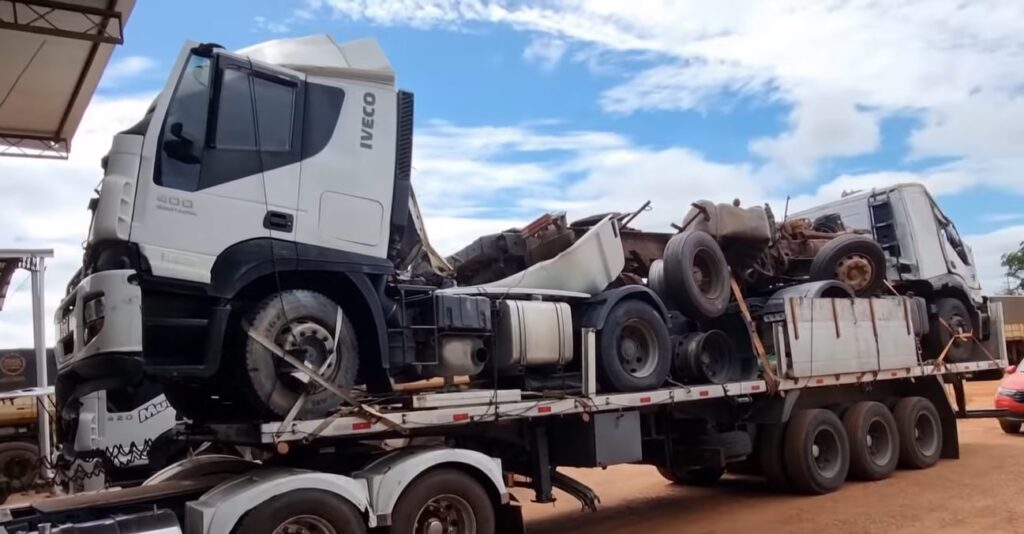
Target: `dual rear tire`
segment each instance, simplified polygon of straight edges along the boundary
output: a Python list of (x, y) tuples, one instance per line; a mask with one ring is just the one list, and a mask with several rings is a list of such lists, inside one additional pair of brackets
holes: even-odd
[(796, 412), (787, 424), (763, 426), (758, 439), (757, 457), (768, 485), (774, 489), (790, 489), (802, 493), (816, 495), (834, 492), (849, 478), (869, 481), (887, 478), (899, 467), (910, 469), (923, 469), (933, 466), (941, 456), (943, 440), (942, 427), (936, 407), (924, 397), (908, 397), (899, 400), (892, 411), (879, 402), (867, 401), (855, 403), (846, 410), (841, 420), (833, 411), (822, 409), (807, 409)]
[[(494, 503), (482, 485), (466, 473), (455, 469), (438, 468), (422, 474), (403, 490), (392, 512), (392, 523), (389, 531), (398, 534), (415, 534), (427, 532), (441, 532), (455, 534), (487, 534), (495, 532), (496, 518)], [(309, 534), (359, 534), (367, 532), (366, 520), (358, 509), (340, 496), (321, 490), (297, 490), (280, 495), (260, 504), (242, 518), (233, 531), (237, 534), (290, 534), (299, 532)]]

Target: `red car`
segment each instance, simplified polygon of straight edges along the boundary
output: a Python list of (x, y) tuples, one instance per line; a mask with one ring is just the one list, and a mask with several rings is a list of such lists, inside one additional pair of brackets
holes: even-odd
[(996, 408), (1005, 409), (1009, 412), (1008, 416), (998, 419), (1003, 432), (1014, 434), (1019, 433), (1024, 422), (1024, 367), (1011, 366), (1006, 369), (1006, 375), (997, 390), (995, 401)]

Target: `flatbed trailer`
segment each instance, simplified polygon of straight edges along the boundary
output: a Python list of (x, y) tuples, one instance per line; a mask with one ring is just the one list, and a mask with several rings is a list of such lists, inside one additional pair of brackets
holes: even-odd
[[(537, 502), (552, 502), (557, 487), (580, 501), (585, 509), (596, 509), (599, 499), (593, 491), (557, 470), (561, 467), (601, 467), (625, 462), (655, 465), (666, 478), (680, 484), (713, 484), (727, 469), (760, 474), (778, 489), (816, 495), (837, 490), (848, 477), (872, 480), (885, 478), (897, 467), (928, 468), (942, 458), (958, 458), (956, 415), (944, 386), (966, 374), (1002, 369), (1006, 363), (1000, 306), (994, 306), (991, 333), (981, 345), (992, 358), (964, 363), (922, 362), (916, 341), (920, 333), (902, 299), (854, 299), (846, 316), (839, 299), (789, 299), (765, 341), (775, 358), (762, 379), (720, 384), (679, 385), (636, 393), (601, 393), (595, 385), (595, 330), (582, 331), (582, 388), (578, 394), (462, 389), (406, 393), (374, 403), (371, 410), (350, 408), (323, 419), (180, 426), (181, 438), (234, 446), (258, 452), (256, 456), (199, 455), (165, 469), (138, 487), (49, 499), (13, 510), (2, 525), (5, 532), (91, 532), (211, 534), (308, 532), (313, 533), (359, 532), (384, 527), (396, 532), (523, 532), (521, 513), (509, 487), (531, 487)], [(815, 309), (833, 313), (815, 316)]]

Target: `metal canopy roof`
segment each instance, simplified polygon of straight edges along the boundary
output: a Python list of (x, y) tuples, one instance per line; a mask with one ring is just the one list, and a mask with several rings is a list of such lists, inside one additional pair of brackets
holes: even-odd
[(108, 62), (114, 46), (123, 42), (123, 29), (136, 0), (0, 0), (0, 155), (59, 158), (67, 158), (71, 140)]

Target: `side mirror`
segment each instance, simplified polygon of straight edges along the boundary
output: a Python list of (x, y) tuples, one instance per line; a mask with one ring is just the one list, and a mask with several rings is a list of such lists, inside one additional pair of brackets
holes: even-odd
[(1005, 373), (1008, 374), (1012, 374), (1016, 372), (1017, 372), (1017, 365), (1011, 365), (1005, 368)]
[(163, 151), (171, 158), (186, 164), (199, 164), (201, 161), (195, 150), (195, 143), (183, 133), (182, 124), (179, 122), (171, 123), (170, 132), (174, 139), (165, 139), (163, 143)]

